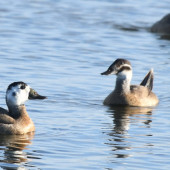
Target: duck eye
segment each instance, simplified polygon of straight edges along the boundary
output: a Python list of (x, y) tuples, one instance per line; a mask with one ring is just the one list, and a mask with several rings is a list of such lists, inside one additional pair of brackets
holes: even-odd
[(25, 85), (21, 85), (20, 89), (25, 89)]

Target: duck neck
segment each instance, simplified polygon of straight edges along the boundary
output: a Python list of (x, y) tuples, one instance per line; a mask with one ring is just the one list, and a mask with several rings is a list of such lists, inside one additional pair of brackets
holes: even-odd
[(17, 119), (21, 117), (29, 117), (27, 113), (26, 108), (24, 104), (17, 106), (8, 106), (10, 116), (14, 118), (15, 119)]
[(130, 74), (126, 74), (118, 75), (116, 81), (115, 91), (118, 93), (125, 93), (125, 94), (130, 92), (130, 84), (132, 76), (132, 73), (128, 73)]

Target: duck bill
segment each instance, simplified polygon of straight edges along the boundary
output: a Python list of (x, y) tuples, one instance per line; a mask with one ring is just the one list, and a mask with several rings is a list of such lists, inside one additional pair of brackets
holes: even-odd
[(106, 75), (115, 74), (112, 70), (108, 69), (108, 70), (100, 74), (102, 75)]
[(30, 88), (29, 97), (27, 97), (31, 100), (38, 99), (42, 99), (40, 100), (45, 99), (48, 98), (46, 96), (42, 96), (37, 93), (34, 89)]

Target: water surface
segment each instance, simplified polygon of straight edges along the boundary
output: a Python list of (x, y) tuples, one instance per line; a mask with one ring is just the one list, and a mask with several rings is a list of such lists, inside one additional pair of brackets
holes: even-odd
[[(0, 95), (0, 105), (6, 109), (5, 98), (5, 92), (8, 85), (12, 82), (21, 80), (27, 83), (41, 94), (49, 97), (45, 101), (27, 101), (26, 106), (29, 114), (36, 126), (35, 134), (8, 137), (4, 136), (0, 137), (0, 165), (1, 169), (82, 169), (151, 169), (169, 169), (170, 146), (170, 135), (169, 131), (170, 125), (170, 78), (170, 47), (170, 41), (161, 39), (159, 35), (150, 33), (148, 29), (152, 24), (169, 12), (169, 1), (165, 0), (156, 3), (152, 0), (148, 1), (135, 1), (127, 0), (121, 1), (99, 0), (91, 1), (47, 0), (41, 1), (37, 0), (15, 1), (7, 0), (0, 3), (0, 68), (1, 72)], [(133, 67), (133, 77), (132, 84), (139, 84), (150, 68), (154, 68), (155, 79), (154, 84), (154, 92), (158, 95), (160, 102), (158, 106), (153, 108), (123, 107), (109, 107), (102, 104), (105, 97), (113, 90), (115, 82), (115, 76), (103, 76), (99, 75), (117, 58), (124, 58), (130, 60)]]

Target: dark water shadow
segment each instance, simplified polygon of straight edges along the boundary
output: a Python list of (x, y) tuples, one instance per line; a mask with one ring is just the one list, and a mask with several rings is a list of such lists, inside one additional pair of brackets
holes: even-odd
[(170, 38), (170, 34), (164, 33), (156, 33), (152, 32), (149, 28), (149, 32), (151, 32), (151, 33), (156, 35), (154, 36), (156, 36), (158, 40), (168, 40), (169, 42)]
[(16, 169), (16, 165), (20, 165), (22, 163), (27, 163), (29, 158), (27, 157), (29, 157), (25, 151), (23, 150), (28, 150), (27, 146), (31, 145), (32, 144), (31, 140), (33, 139), (34, 135), (34, 133), (28, 133), (30, 134), (20, 135), (4, 135), (0, 136), (0, 148), (2, 155), (0, 158), (0, 167), (3, 169)]
[(113, 27), (120, 30), (125, 31), (136, 32), (144, 30), (148, 30), (148, 28), (147, 27), (143, 27), (135, 25), (129, 25), (131, 24), (127, 25), (129, 24), (122, 25), (118, 24), (114, 24), (114, 26)]
[(146, 31), (150, 30), (150, 25), (149, 25), (146, 23), (140, 22), (142, 23), (133, 23), (127, 22), (117, 23), (113, 21), (114, 22), (103, 22), (99, 24), (103, 24), (101, 25), (105, 26), (107, 25), (113, 29), (119, 30), (125, 32), (135, 32)]
[[(129, 152), (125, 152), (128, 150), (130, 150), (134, 147), (132, 146), (131, 146), (129, 142), (129, 138), (131, 138), (128, 133), (128, 131), (130, 128), (131, 119), (134, 118), (134, 120), (136, 115), (138, 118), (137, 120), (139, 121), (140, 117), (145, 126), (150, 126), (151, 121), (152, 123), (152, 119), (151, 117), (153, 108), (137, 107), (111, 106), (113, 107), (109, 107), (107, 112), (108, 112), (111, 118), (113, 118), (113, 127), (107, 135), (108, 135), (108, 141), (106, 144), (113, 148), (112, 149), (112, 150), (114, 157), (119, 158), (126, 158), (130, 156)], [(145, 120), (144, 118), (145, 116)]]
[(164, 35), (160, 35), (160, 39), (166, 40), (170, 40), (170, 34), (162, 34)]
[(114, 27), (116, 29), (118, 29), (125, 32), (127, 31), (128, 32), (137, 32), (144, 31), (152, 33), (158, 36), (158, 39), (163, 40), (170, 40), (170, 32), (169, 34), (167, 33), (163, 33), (163, 32), (161, 33), (157, 32), (153, 32), (151, 28), (151, 27), (146, 26), (145, 28), (145, 26), (143, 27), (135, 25), (127, 25), (126, 23), (126, 26), (122, 25), (115, 24)]
[(113, 24), (112, 22), (112, 26), (115, 30), (116, 29), (126, 32), (137, 32), (144, 31), (148, 32), (153, 33), (158, 36), (158, 39), (163, 40), (170, 40), (170, 14), (168, 14), (164, 16), (161, 20), (156, 22), (156, 23), (147, 24), (145, 23), (141, 23), (140, 25), (136, 24), (135, 26), (135, 24), (125, 23), (119, 24), (115, 23)]

